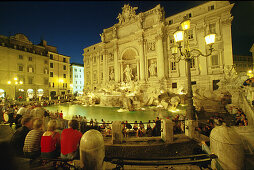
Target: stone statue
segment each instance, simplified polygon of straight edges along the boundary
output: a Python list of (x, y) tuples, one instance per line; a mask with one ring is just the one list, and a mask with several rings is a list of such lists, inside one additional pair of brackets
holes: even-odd
[(155, 62), (152, 62), (149, 68), (150, 77), (156, 76), (156, 66)]
[(121, 16), (123, 15), (119, 13), (118, 17), (116, 18), (118, 19), (120, 24), (122, 24), (124, 20), (123, 16)]
[(104, 42), (105, 40), (105, 36), (103, 32), (101, 35), (100, 33), (101, 41)]
[(130, 82), (132, 77), (133, 77), (132, 73), (132, 69), (128, 66), (130, 65), (127, 65), (124, 71), (126, 78), (125, 78), (127, 82)]
[(123, 8), (122, 6), (122, 14), (119, 14), (117, 18), (118, 20), (119, 18), (119, 23), (121, 24), (125, 22), (127, 22), (136, 16), (136, 14), (135, 10), (139, 9), (136, 7), (130, 7), (128, 3), (128, 5), (125, 4)]
[(110, 74), (110, 80), (114, 80), (114, 69), (111, 69)]

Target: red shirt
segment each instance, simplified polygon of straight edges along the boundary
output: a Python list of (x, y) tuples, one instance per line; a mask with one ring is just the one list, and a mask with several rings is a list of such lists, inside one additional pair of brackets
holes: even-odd
[(56, 146), (59, 145), (60, 141), (60, 134), (56, 132), (53, 135), (49, 136), (42, 136), (41, 139), (41, 152), (52, 152), (56, 150)]
[(63, 119), (63, 113), (61, 111), (59, 114), (59, 117)]
[(77, 146), (79, 145), (80, 140), (82, 136), (82, 133), (77, 130), (71, 129), (73, 128), (67, 128), (69, 129), (64, 129), (61, 134), (61, 152), (64, 156), (65, 155), (69, 153), (71, 153), (77, 150)]

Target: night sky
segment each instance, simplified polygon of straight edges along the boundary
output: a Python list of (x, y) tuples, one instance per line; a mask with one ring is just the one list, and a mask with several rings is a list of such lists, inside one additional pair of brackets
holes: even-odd
[[(23, 1), (19, 2), (9, 1), (1, 2), (0, 3), (0, 34), (6, 36), (13, 35), (17, 33), (22, 33), (26, 35), (32, 43), (37, 44), (39, 43), (41, 38), (45, 39), (49, 45), (56, 46), (60, 54), (66, 55), (71, 57), (71, 62), (83, 63), (83, 49), (89, 46), (100, 42), (101, 40), (99, 34), (103, 32), (103, 29), (111, 27), (118, 22), (117, 18), (118, 14), (122, 12), (123, 5), (128, 3), (132, 6), (138, 7), (137, 14), (140, 12), (144, 12), (154, 7), (158, 4), (161, 4), (164, 8), (167, 17), (204, 3), (204, 1), (136, 1), (132, 2), (126, 1), (64, 1), (49, 1), (41, 2)], [(240, 55), (252, 55), (249, 51), (254, 41), (254, 1), (232, 2), (236, 4), (231, 11), (234, 18), (232, 24), (233, 53)]]

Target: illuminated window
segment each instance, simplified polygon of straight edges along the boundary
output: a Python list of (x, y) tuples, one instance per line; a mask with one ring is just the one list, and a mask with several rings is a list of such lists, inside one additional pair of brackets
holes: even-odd
[(50, 59), (53, 59), (53, 54), (50, 54)]
[(28, 72), (31, 73), (33, 72), (33, 67), (32, 66), (28, 66)]
[(50, 77), (53, 77), (53, 72), (50, 72)]
[(31, 61), (32, 61), (32, 57), (29, 57), (28, 60)]
[(53, 63), (50, 63), (50, 68), (53, 68)]

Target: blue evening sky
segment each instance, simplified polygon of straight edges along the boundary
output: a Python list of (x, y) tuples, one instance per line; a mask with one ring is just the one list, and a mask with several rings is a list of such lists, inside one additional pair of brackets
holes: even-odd
[[(8, 36), (18, 33), (22, 33), (26, 35), (33, 44), (38, 44), (42, 36), (49, 44), (57, 47), (59, 53), (72, 57), (70, 62), (83, 63), (83, 49), (101, 41), (99, 34), (103, 32), (103, 29), (111, 27), (119, 21), (117, 19), (118, 13), (121, 13), (123, 5), (128, 3), (132, 6), (138, 7), (137, 13), (146, 11), (154, 7), (158, 4), (161, 4), (164, 8), (167, 17), (188, 9), (203, 3), (205, 1), (43, 1), (0, 1), (0, 34)], [(232, 10), (232, 14), (234, 17), (232, 24), (232, 33), (233, 53), (241, 55), (251, 55), (249, 50), (254, 42), (254, 23), (254, 1), (234, 1), (235, 5)]]

